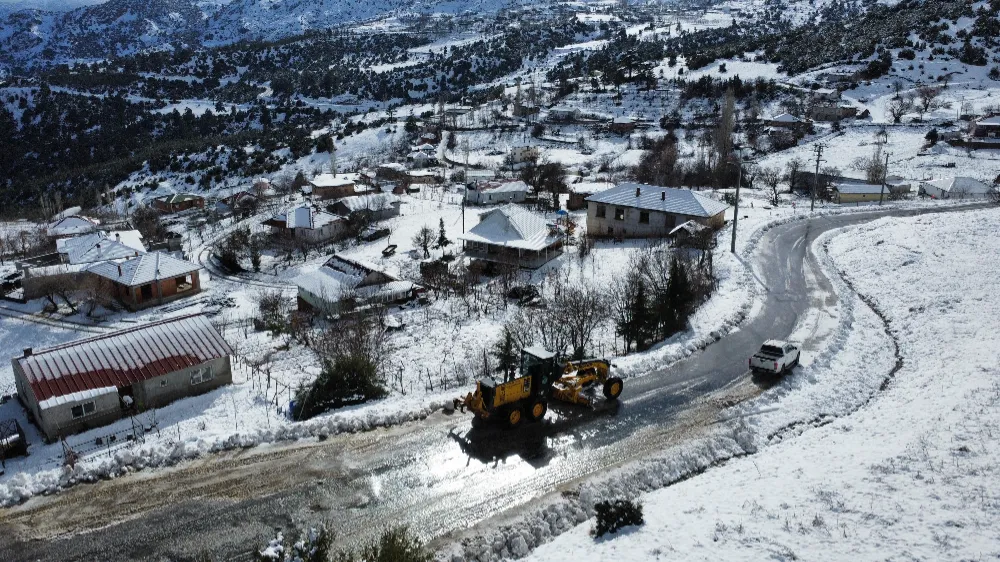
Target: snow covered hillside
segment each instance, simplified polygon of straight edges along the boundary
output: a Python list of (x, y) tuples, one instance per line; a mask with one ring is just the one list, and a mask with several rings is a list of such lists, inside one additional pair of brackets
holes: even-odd
[[(868, 297), (887, 318), (889, 330), (898, 343), (903, 362), (888, 387), (857, 412), (680, 483), (644, 497), (646, 525), (595, 541), (588, 534), (592, 521), (579, 526), (535, 551), (528, 559), (548, 562), (614, 560), (792, 560), (873, 559), (978, 560), (998, 557), (1000, 497), (995, 486), (1000, 447), (995, 437), (1000, 430), (1000, 339), (992, 328), (1000, 307), (995, 285), (1000, 270), (990, 257), (1000, 252), (1000, 241), (993, 235), (1000, 226), (1000, 211), (990, 210), (902, 219), (884, 219), (849, 230), (829, 241), (829, 255), (857, 290)], [(880, 327), (862, 322), (852, 330), (874, 342), (885, 338)], [(864, 372), (863, 364), (855, 372), (831, 371), (827, 377), (846, 381)], [(866, 344), (842, 349), (841, 355), (862, 355), (870, 350)], [(892, 359), (891, 345), (881, 351)], [(773, 405), (780, 410), (787, 405), (779, 400)]]

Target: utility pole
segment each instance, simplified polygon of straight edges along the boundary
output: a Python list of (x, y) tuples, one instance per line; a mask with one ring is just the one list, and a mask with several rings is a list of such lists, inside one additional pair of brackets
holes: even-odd
[(883, 171), (883, 178), (882, 187), (880, 195), (879, 207), (883, 204), (885, 190), (887, 186), (888, 165), (889, 161), (890, 153), (887, 152), (885, 155), (885, 163)]
[(813, 212), (815, 207), (815, 200), (818, 189), (819, 171), (820, 164), (823, 160), (821, 159), (822, 153), (825, 147), (822, 143), (816, 145), (814, 150), (816, 153), (816, 164), (813, 188), (811, 194), (811, 202), (810, 211)]
[(736, 254), (736, 241), (739, 206), (739, 202), (740, 188), (742, 180), (743, 156), (743, 149), (738, 147), (737, 152), (738, 180), (737, 178), (735, 197), (733, 225), (731, 239), (731, 253)]

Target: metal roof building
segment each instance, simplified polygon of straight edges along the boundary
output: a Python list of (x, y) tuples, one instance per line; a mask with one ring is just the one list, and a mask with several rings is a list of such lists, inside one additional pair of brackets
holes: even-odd
[(197, 314), (165, 320), (40, 350), (25, 349), (23, 355), (12, 359), (18, 395), (44, 433), (50, 438), (107, 423), (121, 417), (128, 406), (137, 405), (139, 409), (163, 405), (178, 398), (193, 395), (231, 382), (229, 358), (233, 350), (204, 315)]

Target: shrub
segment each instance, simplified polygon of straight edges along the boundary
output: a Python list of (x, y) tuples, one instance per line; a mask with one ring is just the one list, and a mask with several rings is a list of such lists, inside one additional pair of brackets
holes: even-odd
[(596, 524), (591, 533), (597, 539), (607, 533), (615, 533), (622, 528), (631, 525), (640, 525), (644, 524), (642, 504), (626, 500), (616, 500), (612, 502), (608, 501), (601, 502), (595, 505), (597, 519)]
[(311, 385), (302, 387), (297, 391), (291, 413), (294, 420), (308, 419), (328, 410), (382, 398), (386, 395), (386, 391), (382, 385), (376, 365), (362, 354), (351, 354), (337, 357), (331, 361), (324, 362), (323, 372)]
[(385, 531), (377, 541), (373, 540), (361, 549), (359, 557), (348, 557), (342, 554), (337, 562), (355, 561), (360, 562), (430, 562), (433, 558), (431, 554), (426, 551), (418, 538), (412, 536), (406, 527), (397, 527)]

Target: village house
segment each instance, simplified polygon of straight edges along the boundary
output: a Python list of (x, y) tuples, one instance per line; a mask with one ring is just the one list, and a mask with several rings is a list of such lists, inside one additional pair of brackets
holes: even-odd
[(194, 208), (204, 208), (205, 201), (204, 197), (196, 194), (186, 193), (180, 193), (154, 198), (151, 202), (151, 207), (162, 213), (175, 213)]
[(635, 130), (636, 126), (635, 120), (629, 117), (620, 116), (613, 118), (608, 127), (611, 132), (622, 135), (631, 133)]
[(438, 171), (430, 170), (409, 170), (404, 181), (409, 185), (420, 185), (437, 184), (442, 182), (442, 179)]
[(435, 145), (439, 144), (440, 138), (436, 132), (431, 131), (427, 131), (420, 135), (419, 139), (421, 143)]
[(406, 177), (407, 167), (400, 163), (389, 163), (380, 165), (376, 169), (376, 179), (380, 181), (387, 181), (396, 182), (403, 181)]
[(831, 197), (834, 203), (840, 204), (877, 202), (888, 199), (892, 193), (888, 188), (884, 188), (880, 185), (857, 183), (840, 183), (831, 186)]
[(973, 139), (982, 140), (996, 140), (1000, 141), (1000, 116), (993, 116), (976, 121), (971, 126), (970, 135)]
[(459, 171), (463, 174), (465, 183), (486, 182), (496, 179), (496, 171), (489, 169), (467, 169)]
[(345, 217), (352, 217), (358, 214), (366, 215), (367, 220), (374, 221), (386, 220), (400, 215), (401, 201), (395, 195), (386, 193), (379, 193), (341, 198), (332, 205), (333, 212), (337, 215)]
[(352, 174), (333, 174), (326, 173), (315, 176), (309, 183), (309, 191), (315, 199), (332, 199), (356, 195), (359, 194), (356, 189), (356, 176)]
[(467, 183), (465, 190), (465, 199), (467, 203), (475, 205), (486, 205), (504, 203), (517, 203), (524, 202), (529, 191), (529, 187), (524, 181), (487, 181), (481, 182)]
[(509, 204), (480, 214), (480, 223), (457, 238), (463, 241), (464, 254), (472, 259), (493, 263), (516, 265), (521, 268), (535, 269), (562, 254), (562, 248), (565, 236), (564, 230), (553, 222), (547, 221), (544, 216), (513, 204)]
[(258, 178), (253, 181), (251, 189), (251, 193), (259, 198), (270, 196), (274, 194), (270, 180), (266, 178)]
[(407, 156), (407, 161), (411, 163), (416, 168), (424, 168), (437, 165), (438, 161), (434, 153), (420, 150), (411, 151)]
[(808, 127), (808, 122), (788, 113), (782, 113), (764, 121), (766, 126), (794, 130), (798, 129)]
[(558, 105), (548, 109), (548, 120), (555, 122), (569, 122), (574, 121), (580, 117), (580, 111), (578, 108), (562, 105)]
[(303, 274), (294, 279), (298, 292), (297, 301), (299, 310), (305, 312), (321, 312), (327, 314), (337, 314), (353, 307), (372, 304), (396, 302), (412, 298), (416, 287), (412, 282), (400, 280), (374, 265), (335, 254), (322, 266), (315, 271)]
[(225, 216), (236, 215), (245, 218), (254, 214), (257, 210), (260, 204), (261, 198), (253, 192), (249, 191), (240, 191), (219, 200), (215, 203), (215, 212), (220, 215)]
[(56, 239), (56, 253), (39, 256), (18, 262), (17, 267), (23, 274), (21, 282), (24, 298), (28, 300), (38, 298), (57, 291), (70, 292), (85, 286), (88, 274), (85, 270), (93, 264), (104, 261), (120, 261), (135, 257), (146, 252), (141, 236), (138, 231), (124, 231), (109, 233), (98, 231), (82, 235)]
[(106, 262), (95, 264), (87, 269), (88, 273), (110, 281), (112, 295), (130, 310), (134, 311), (171, 302), (200, 292), (199, 266), (161, 252), (153, 252), (119, 262)]
[(834, 122), (849, 118), (855, 118), (858, 114), (858, 108), (850, 106), (831, 104), (816, 104), (810, 110), (810, 118), (816, 121), (829, 122)]
[(98, 220), (76, 215), (71, 215), (59, 219), (48, 225), (46, 229), (46, 236), (53, 238), (58, 238), (89, 233), (97, 230), (100, 224)]
[(264, 225), (269, 227), (272, 235), (300, 241), (309, 244), (318, 244), (336, 239), (344, 230), (346, 226), (346, 218), (317, 209), (310, 205), (304, 204), (289, 209), (282, 213), (278, 214), (263, 222)]
[(46, 439), (52, 441), (64, 436), (109, 424), (131, 413), (164, 406), (178, 399), (204, 393), (232, 382), (230, 358), (233, 350), (204, 315), (191, 315), (161, 321), (39, 350), (24, 349), (22, 356), (12, 358), (16, 390), (20, 402)]
[(587, 204), (586, 199), (595, 193), (601, 192), (614, 187), (614, 184), (609, 182), (576, 182), (568, 185), (569, 194), (566, 206), (567, 210), (572, 211), (577, 211), (587, 208)]
[(990, 186), (973, 178), (965, 177), (951, 177), (922, 182), (919, 186), (919, 193), (937, 199), (967, 199), (984, 198), (992, 191)]
[(539, 148), (531, 144), (527, 141), (518, 141), (511, 144), (509, 156), (512, 164), (517, 165), (521, 165), (525, 163), (538, 161), (539, 155)]
[(691, 220), (715, 229), (721, 228), (725, 221), (725, 212), (729, 206), (712, 198), (688, 189), (662, 187), (632, 183), (623, 183), (614, 188), (598, 193), (587, 198), (588, 207), (587, 230), (589, 236), (625, 238), (666, 237), (676, 226)]

